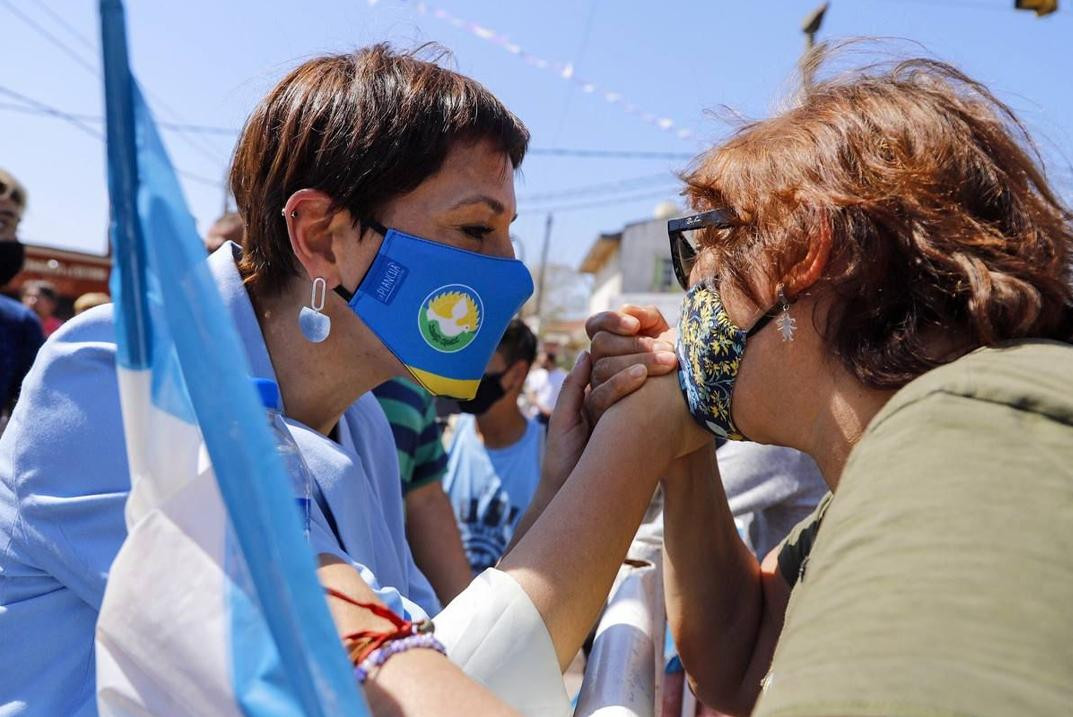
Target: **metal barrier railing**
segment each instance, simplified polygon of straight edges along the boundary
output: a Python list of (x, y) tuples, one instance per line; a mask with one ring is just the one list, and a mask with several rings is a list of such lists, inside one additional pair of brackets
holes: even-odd
[(657, 495), (629, 550), (611, 591), (609, 601), (599, 622), (573, 717), (658, 717), (664, 665), (665, 613), (662, 579), (662, 497)]

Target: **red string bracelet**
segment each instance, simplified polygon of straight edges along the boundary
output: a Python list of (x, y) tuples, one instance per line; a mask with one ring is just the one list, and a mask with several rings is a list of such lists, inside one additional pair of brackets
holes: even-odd
[(352, 664), (359, 665), (372, 653), (387, 643), (414, 635), (434, 632), (434, 625), (429, 619), (416, 622), (404, 619), (385, 607), (376, 603), (358, 601), (343, 593), (332, 588), (325, 587), (325, 592), (329, 595), (355, 606), (368, 610), (377, 616), (391, 622), (394, 629), (384, 631), (364, 630), (342, 636), (349, 651), (355, 643), (367, 642), (356, 653), (351, 649)]

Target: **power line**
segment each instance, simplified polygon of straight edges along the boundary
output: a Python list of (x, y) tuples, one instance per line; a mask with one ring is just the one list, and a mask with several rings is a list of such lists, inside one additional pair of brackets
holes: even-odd
[[(100, 74), (98, 67), (86, 59), (69, 45), (16, 7), (11, 0), (0, 0), (9, 11), (84, 69), (99, 78)], [(211, 146), (195, 142), (193, 137), (188, 137), (184, 134), (180, 134), (180, 139), (190, 147), (215, 163), (220, 161), (220, 152)], [(182, 119), (177, 112), (156, 95), (146, 90), (146, 94), (161, 108), (177, 119)], [(69, 25), (63, 23), (70, 31), (75, 33), (83, 43), (94, 47), (85, 37), (71, 29)]]
[[(99, 122), (101, 118), (90, 115), (80, 115), (69, 113), (7, 88), (0, 85), (0, 94), (17, 100), (30, 107), (21, 107), (7, 103), (0, 103), (0, 108), (50, 116), (65, 121), (85, 133), (103, 142), (105, 138), (100, 130), (87, 124), (87, 120)], [(223, 183), (219, 180), (215, 180), (187, 170), (176, 168), (176, 173), (192, 181), (217, 188), (223, 187)]]
[(648, 159), (671, 160), (687, 160), (695, 158), (696, 154), (685, 152), (669, 152), (630, 150), (612, 150), (561, 148), (531, 148), (528, 153), (532, 155), (545, 156), (555, 156), (578, 157), (609, 159)]
[[(156, 125), (162, 129), (178, 132), (197, 132), (209, 134), (218, 134), (237, 135), (238, 130), (222, 127), (171, 122), (163, 120), (156, 120)], [(7, 103), (0, 103), (0, 109), (21, 112), (31, 114), (54, 114), (54, 111), (44, 111), (31, 107)], [(104, 118), (100, 115), (84, 114), (61, 111), (66, 117), (72, 117), (90, 123), (99, 124), (104, 122)]]
[[(590, 0), (589, 9), (582, 34), (582, 38), (578, 48), (573, 55), (575, 59), (571, 65), (575, 66), (581, 62), (587, 49), (599, 0)], [(552, 139), (553, 143), (558, 142), (570, 107), (576, 85), (571, 83), (568, 87)]]
[[(100, 124), (103, 120), (101, 116), (66, 112), (51, 108), (39, 107), (35, 101), (21, 95), (17, 95), (26, 102), (35, 102), (34, 106), (4, 102), (0, 102), (0, 109), (25, 114), (43, 116), (61, 116), (65, 119), (74, 119), (93, 124)], [(5, 88), (0, 88), (0, 93), (13, 97), (17, 94)]]
[(535, 202), (556, 199), (565, 199), (618, 192), (636, 189), (658, 183), (664, 183), (673, 178), (668, 171), (643, 176), (564, 189), (531, 194), (517, 198), (519, 202)]
[(233, 137), (238, 135), (240, 130), (232, 128), (217, 126), (195, 124), (174, 122), (158, 121), (158, 125), (164, 128), (175, 131), (185, 133), (199, 134), (222, 135)]
[(11, 98), (30, 106), (37, 114), (49, 115), (66, 121), (86, 133), (103, 141), (104, 137), (100, 130), (87, 124), (84, 117), (68, 113), (0, 85), (0, 94)]
[(525, 215), (541, 213), (549, 213), (556, 214), (626, 203), (648, 199), (667, 197), (680, 191), (681, 186), (674, 186), (659, 190), (652, 190), (639, 194), (610, 198), (586, 203), (526, 208), (519, 211), (519, 215)]
[[(629, 101), (620, 93), (601, 86), (578, 76), (573, 61), (565, 62), (540, 57), (529, 52), (505, 35), (479, 23), (456, 16), (442, 7), (431, 4), (425, 0), (420, 0), (414, 4), (418, 14), (431, 16), (481, 40), (500, 47), (530, 66), (540, 70), (550, 72), (564, 80), (579, 86), (583, 92), (601, 98), (607, 103), (618, 107), (627, 114), (635, 116), (642, 121), (663, 131), (672, 133), (681, 140), (694, 140), (697, 134), (691, 129), (679, 126), (673, 119), (650, 112)], [(368, 0), (369, 5), (376, 5), (380, 0)]]
[[(682, 160), (694, 159), (696, 155), (686, 152), (673, 152), (634, 150), (535, 147), (528, 150), (528, 155), (601, 159)], [(158, 120), (157, 123), (160, 128), (183, 134), (209, 134), (235, 136), (239, 133), (238, 129), (221, 126), (173, 122)], [(68, 117), (74, 117), (86, 122), (99, 123), (103, 121), (102, 116), (65, 112), (52, 108), (47, 114), (60, 113)], [(28, 109), (11, 106), (2, 107), (17, 111), (28, 111)]]
[(48, 15), (57, 24), (64, 28), (71, 35), (87, 48), (95, 53), (97, 52), (97, 45), (69, 23), (60, 15), (50, 8), (44, 0), (39, 0), (37, 7)]
[(24, 22), (71, 59), (89, 72), (98, 75), (97, 67), (85, 59), (64, 42), (23, 12), (9, 0), (2, 0), (7, 10)]

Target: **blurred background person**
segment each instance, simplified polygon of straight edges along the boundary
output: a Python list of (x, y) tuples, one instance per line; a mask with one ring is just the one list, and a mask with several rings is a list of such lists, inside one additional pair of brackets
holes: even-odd
[[(0, 241), (8, 241), (17, 242), (17, 227), (25, 211), (27, 198), (26, 191), (16, 178), (7, 171), (0, 169)], [(14, 275), (9, 276), (0, 276), (0, 287), (4, 286)]]
[[(18, 395), (23, 379), (29, 370), (44, 339), (40, 321), (31, 310), (8, 296), (0, 295), (0, 433), (3, 428)], [(24, 246), (17, 238), (18, 226), (26, 207), (26, 192), (20, 183), (6, 171), (0, 169), (0, 287), (7, 285), (22, 269), (25, 256)]]
[(416, 564), (428, 579), (442, 604), (446, 605), (471, 582), (472, 577), (453, 512), (441, 482), (446, 470), (447, 458), (443, 445), (441, 427), (437, 420), (435, 398), (417, 383), (399, 376), (379, 386), (373, 391), (390, 424), (396, 446), (404, 503), (406, 536)]
[(524, 322), (515, 318), (508, 327), (486, 369), (475, 399), (458, 402), (465, 415), (457, 422), (448, 454), (448, 465), (443, 484), (454, 512), (470, 567), (475, 575), (495, 565), (509, 544), (516, 526), (530, 504), (540, 479), (545, 430), (541, 423), (524, 415), (517, 404), (536, 354), (536, 337)]
[(63, 322), (55, 313), (58, 307), (59, 295), (54, 285), (50, 282), (38, 280), (28, 282), (22, 286), (21, 297), (23, 305), (30, 309), (35, 313), (41, 324), (45, 337), (49, 336), (62, 326)]
[(74, 303), (74, 314), (78, 315), (94, 307), (106, 304), (111, 303), (111, 299), (109, 295), (102, 292), (90, 292), (80, 296)]
[(525, 381), (525, 397), (531, 409), (530, 416), (536, 418), (546, 425), (553, 410), (567, 373), (557, 365), (557, 354), (555, 348), (551, 345), (546, 344), (539, 356), (533, 369)]
[(791, 448), (740, 441), (728, 441), (717, 449), (719, 471), (730, 508), (742, 538), (751, 551), (761, 559), (783, 540), (798, 523), (809, 515), (827, 492), (827, 486), (815, 463), (808, 455)]
[(228, 212), (217, 219), (210, 228), (203, 239), (207, 250), (211, 254), (228, 241), (243, 247), (245, 235), (245, 228), (240, 215), (236, 212)]

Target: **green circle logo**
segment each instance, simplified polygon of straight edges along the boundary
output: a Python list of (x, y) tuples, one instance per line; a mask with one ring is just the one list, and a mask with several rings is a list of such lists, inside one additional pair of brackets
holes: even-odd
[(478, 333), (483, 321), (483, 305), (479, 296), (472, 288), (459, 284), (451, 284), (439, 288), (430, 293), (422, 303), (418, 314), (418, 325), (422, 337), (431, 348), (444, 353), (452, 353), (462, 350), (471, 343)]

